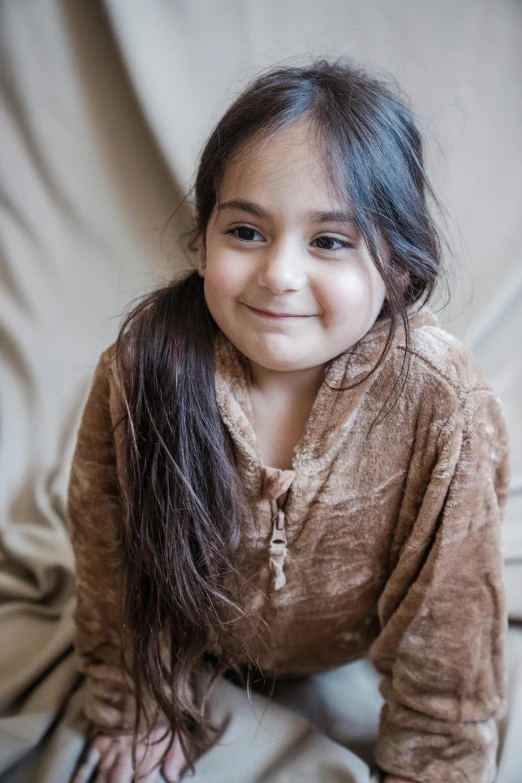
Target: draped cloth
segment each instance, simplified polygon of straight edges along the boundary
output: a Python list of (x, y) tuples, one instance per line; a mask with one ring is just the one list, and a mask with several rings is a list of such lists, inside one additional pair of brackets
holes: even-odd
[[(67, 781), (82, 749), (88, 727), (82, 712), (84, 690), (73, 655), (74, 564), (64, 513), (68, 473), (81, 413), (97, 358), (115, 336), (119, 315), (132, 299), (170, 276), (173, 266), (188, 266), (173, 237), (191, 225), (189, 204), (180, 203), (206, 132), (245, 78), (264, 65), (305, 52), (348, 54), (392, 71), (412, 97), (429, 137), (441, 141), (428, 147), (436, 185), (458, 225), (458, 267), (453, 275), (468, 281), (440, 318), (475, 351), (490, 381), (504, 403), (512, 443), (513, 483), (505, 524), (506, 584), (512, 624), (508, 638), (509, 715), (501, 727), (500, 783), (518, 782), (522, 759), (519, 738), (522, 725), (522, 634), (516, 622), (522, 620), (522, 421), (519, 346), (522, 312), (521, 239), (522, 179), (513, 175), (521, 163), (522, 96), (517, 82), (521, 67), (522, 5), (505, 0), (490, 4), (445, 0), (431, 4), (372, 3), (356, 0), (303, 1), (298, 10), (291, 2), (171, 2), (159, 0), (130, 4), (120, 0), (73, 4), (63, 0), (22, 0), (0, 4), (0, 702), (0, 779), (2, 783), (59, 783)], [(293, 779), (332, 781), (367, 780), (371, 747), (377, 734), (378, 678), (366, 660), (326, 674), (282, 686), (268, 709), (261, 695), (253, 709), (241, 689), (223, 680), (212, 708), (231, 717), (223, 743), (199, 762), (200, 782)]]

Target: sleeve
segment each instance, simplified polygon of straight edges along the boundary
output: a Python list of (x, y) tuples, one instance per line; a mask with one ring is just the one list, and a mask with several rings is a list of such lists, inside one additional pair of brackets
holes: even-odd
[(370, 660), (383, 677), (379, 688), (384, 700), (374, 758), (382, 771), (423, 783), (494, 783), (498, 737), (496, 721), (506, 715), (506, 672), (504, 654), (507, 620), (503, 582), (503, 559), (500, 525), (508, 491), (509, 476), (507, 438), (501, 406), (490, 390), (471, 391), (440, 432), (433, 469), (417, 500), (417, 511), (392, 565), (390, 574), (379, 601), (380, 632), (370, 649)]
[(86, 693), (85, 712), (96, 728), (106, 731), (132, 730), (134, 724), (135, 706), (133, 694), (121, 668), (121, 658), (123, 623), (121, 607), (122, 597), (122, 567), (119, 540), (123, 509), (119, 488), (114, 428), (115, 396), (106, 350), (98, 362), (80, 424), (68, 485), (67, 516), (76, 565), (75, 645), (79, 668), (86, 678)]

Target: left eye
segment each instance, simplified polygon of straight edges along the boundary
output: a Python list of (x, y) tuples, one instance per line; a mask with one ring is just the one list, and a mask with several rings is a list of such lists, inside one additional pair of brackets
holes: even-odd
[(329, 236), (322, 236), (315, 239), (314, 242), (320, 243), (319, 245), (319, 249), (326, 250), (333, 250), (340, 249), (337, 247), (332, 247), (330, 243), (337, 243), (338, 246), (346, 248), (351, 246), (348, 242)]

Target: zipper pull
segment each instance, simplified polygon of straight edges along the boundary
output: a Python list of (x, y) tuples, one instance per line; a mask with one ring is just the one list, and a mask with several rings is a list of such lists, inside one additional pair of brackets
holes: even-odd
[(273, 513), (272, 520), (272, 533), (269, 550), (269, 565), (274, 574), (274, 582), (273, 586), (274, 590), (278, 590), (286, 584), (286, 577), (283, 570), (284, 562), (288, 552), (285, 525), (285, 515), (283, 511), (277, 508), (277, 502), (272, 500), (272, 504), (277, 510)]

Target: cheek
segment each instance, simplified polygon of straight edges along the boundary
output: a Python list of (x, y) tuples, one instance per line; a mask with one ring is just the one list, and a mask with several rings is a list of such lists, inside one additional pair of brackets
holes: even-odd
[(329, 280), (324, 282), (321, 291), (321, 298), (324, 310), (334, 320), (341, 321), (348, 316), (352, 319), (355, 317), (364, 321), (375, 318), (381, 308), (385, 293), (385, 289), (383, 281), (375, 270), (359, 267), (355, 266), (336, 273)]
[(237, 257), (223, 251), (209, 256), (205, 276), (205, 290), (208, 295), (215, 299), (221, 299), (238, 294), (242, 290), (244, 279), (244, 275), (240, 264)]

